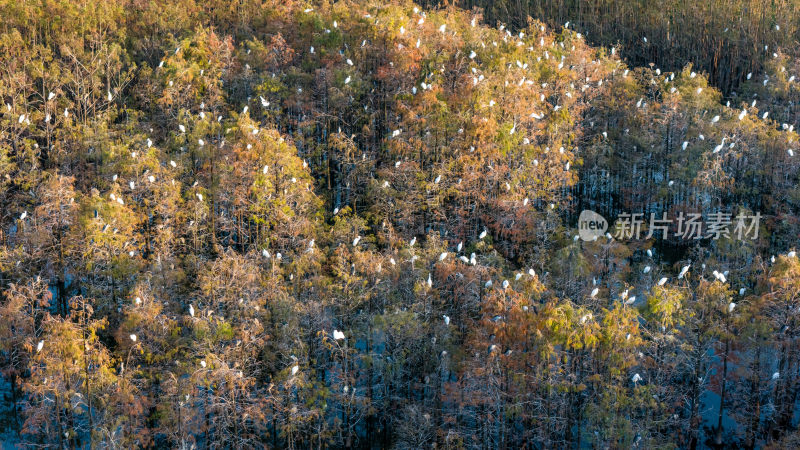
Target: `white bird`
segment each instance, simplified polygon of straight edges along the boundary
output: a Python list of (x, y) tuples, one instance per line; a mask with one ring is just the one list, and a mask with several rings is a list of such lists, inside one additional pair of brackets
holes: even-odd
[(446, 29), (446, 24), (442, 24), (439, 28), (439, 30), (441, 33), (445, 33)]
[(592, 298), (594, 298), (599, 292), (599, 288), (594, 288), (591, 293), (590, 296)]
[(643, 273), (646, 274), (650, 272), (651, 268), (649, 265), (647, 266), (643, 269)]
[(27, 211), (24, 211), (20, 216), (20, 220), (25, 220), (25, 219), (27, 216)]
[(173, 160), (171, 160), (169, 164), (170, 164), (171, 167), (175, 168), (177, 165), (175, 161)]
[(25, 114), (21, 114), (18, 119), (18, 123), (20, 124), (24, 122), (25, 118)]
[(642, 380), (641, 376), (637, 373), (635, 373), (632, 378), (632, 382), (635, 383), (637, 383)]
[(110, 103), (113, 99), (113, 97), (110, 91), (107, 91), (107, 99)]
[(207, 366), (207, 364), (205, 360), (201, 360), (200, 365), (204, 368), (208, 367)]
[(779, 372), (774, 372), (772, 376), (772, 380), (777, 380), (779, 378), (780, 374)]
[(291, 368), (291, 374), (292, 376), (296, 375), (299, 370), (299, 367), (300, 366), (296, 365)]
[(488, 280), (485, 284), (485, 288), (491, 288), (493, 283), (492, 284), (492, 280)]
[(738, 118), (740, 121), (746, 116), (747, 112), (746, 108), (745, 110), (742, 110), (739, 115)]
[(509, 286), (509, 282), (508, 280), (504, 280), (502, 284), (503, 289), (507, 289)]
[(242, 112), (242, 115), (246, 114), (248, 112), (249, 108), (247, 105), (245, 105)]
[(201, 193), (197, 193), (196, 195), (199, 201), (202, 202), (203, 200), (203, 195)]
[(356, 236), (352, 243), (353, 246), (357, 246), (361, 239), (361, 237), (360, 236)]
[(198, 145), (202, 147), (205, 143), (203, 139), (198, 139)]
[(432, 278), (430, 272), (426, 281), (426, 283), (429, 288), (432, 287)]
[(481, 240), (485, 238), (487, 234), (487, 230), (485, 228), (479, 235), (479, 239), (481, 239)]
[(733, 312), (734, 308), (736, 307), (736, 303), (732, 302), (730, 302), (728, 306), (728, 311), (729, 313)]
[[(259, 96), (262, 107), (268, 107), (270, 103), (262, 96)], [(312, 48), (313, 50), (313, 47)], [(313, 51), (312, 52), (313, 54)]]
[(190, 304), (189, 309), (189, 313), (191, 317), (195, 317), (195, 311), (193, 307), (194, 306)]
[(446, 252), (442, 252), (439, 257), (439, 261), (443, 261), (448, 255), (448, 253)]
[(727, 281), (725, 275), (721, 273), (714, 269), (713, 274), (715, 278), (723, 283), (724, 283)]
[(130, 189), (135, 189), (135, 183), (134, 181), (130, 181), (129, 184)]
[(344, 80), (344, 84), (349, 84), (350, 80), (351, 82), (351, 77), (349, 76)]
[(345, 337), (344, 333), (340, 331), (335, 329), (333, 333), (334, 340), (340, 340), (345, 339)]
[(794, 155), (794, 153), (792, 149), (788, 149), (787, 152), (790, 157), (793, 157)]
[(348, 58), (346, 61), (348, 65), (353, 66), (353, 64), (352, 60)]
[(44, 344), (44, 340), (40, 340), (37, 345), (37, 353), (41, 352), (41, 351), (43, 348)]
[(463, 241), (460, 241), (458, 245), (457, 246), (457, 252), (460, 252), (462, 250), (463, 246)]
[(415, 245), (416, 241), (416, 235), (414, 238), (413, 236), (409, 243), (409, 247), (413, 247)]
[(179, 130), (181, 133), (185, 133), (186, 129), (184, 125), (183, 124), (179, 124)]
[(713, 117), (711, 121), (712, 125), (714, 123), (716, 123), (720, 120), (720, 116), (718, 115), (717, 115)]
[(630, 305), (634, 303), (635, 303), (636, 297), (637, 296), (631, 296), (625, 301), (625, 305)]
[(534, 275), (535, 277), (535, 273), (534, 268), (533, 270), (532, 268), (528, 270), (528, 274), (533, 277)]
[(739, 293), (740, 296), (743, 296), (746, 291), (746, 288), (742, 287), (744, 288), (740, 288)]
[(666, 282), (668, 280), (667, 277), (663, 277), (659, 280), (658, 285), (659, 286), (663, 286)]
[(792, 250), (787, 253), (787, 257), (792, 258), (796, 257), (796, 252)]
[(132, 341), (135, 342), (137, 341), (137, 336), (134, 334), (130, 334), (130, 336), (129, 336)]
[(444, 321), (445, 325), (449, 325), (450, 324), (450, 320), (449, 316), (445, 315), (442, 316)]
[(685, 265), (687, 266), (683, 266), (678, 276), (678, 279), (682, 279), (686, 274), (688, 271), (690, 267), (690, 265)]
[(55, 99), (56, 94), (52, 92), (49, 92), (48, 97), (47, 96), (48, 101), (53, 99), (54, 97)]

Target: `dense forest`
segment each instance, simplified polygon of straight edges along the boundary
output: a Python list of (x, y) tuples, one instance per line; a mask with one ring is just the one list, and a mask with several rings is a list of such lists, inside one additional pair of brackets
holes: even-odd
[[(684, 2), (548, 0), (433, 2), (358, 0), (0, 0), (0, 447), (5, 448), (422, 448), (538, 449), (553, 448), (797, 448), (800, 396), (800, 165), (800, 4), (793, 0)], [(608, 225), (587, 238), (583, 210)]]

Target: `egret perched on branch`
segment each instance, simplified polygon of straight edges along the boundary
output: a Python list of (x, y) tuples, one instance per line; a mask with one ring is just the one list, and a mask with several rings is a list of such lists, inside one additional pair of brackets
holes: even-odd
[(333, 332), (334, 341), (335, 340), (340, 340), (345, 339), (345, 337), (344, 333), (340, 331), (335, 329)]
[(725, 275), (721, 273), (714, 269), (713, 274), (715, 278), (723, 283), (724, 283), (727, 281)]
[(690, 265), (685, 265), (687, 266), (683, 266), (678, 276), (678, 279), (682, 279), (686, 274), (688, 271), (690, 267)]
[(40, 340), (37, 345), (37, 353), (41, 352), (41, 351), (43, 348), (44, 344), (44, 340)]
[(190, 304), (189, 309), (189, 313), (191, 317), (195, 317), (195, 311), (193, 305)]

